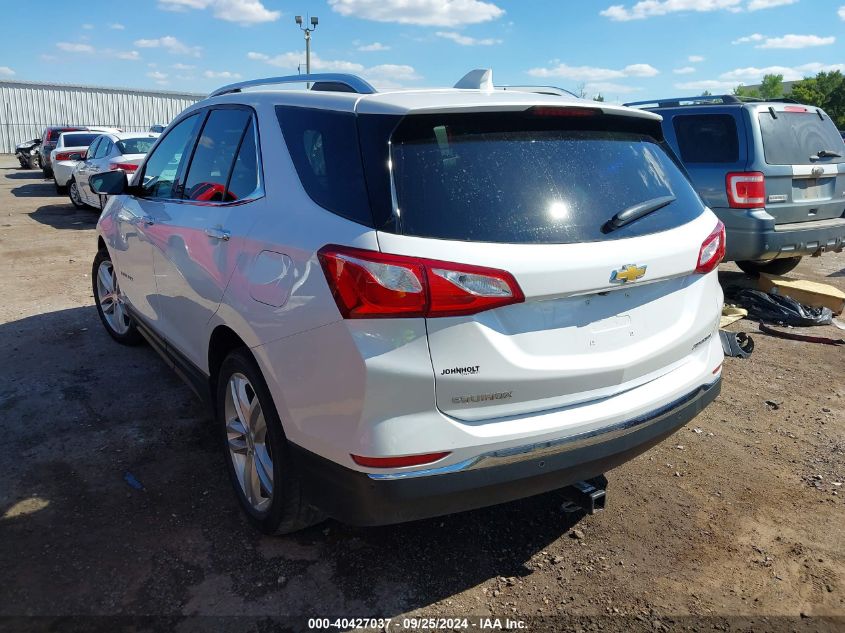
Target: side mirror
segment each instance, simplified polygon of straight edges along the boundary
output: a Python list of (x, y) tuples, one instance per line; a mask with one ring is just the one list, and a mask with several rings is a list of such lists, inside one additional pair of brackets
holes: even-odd
[(74, 161), (80, 161), (84, 159), (83, 154), (76, 152), (75, 153), (71, 153), (69, 157), (69, 160)]
[(126, 172), (119, 170), (102, 172), (89, 177), (89, 184), (93, 192), (98, 194), (115, 195), (120, 195), (128, 192), (129, 186)]

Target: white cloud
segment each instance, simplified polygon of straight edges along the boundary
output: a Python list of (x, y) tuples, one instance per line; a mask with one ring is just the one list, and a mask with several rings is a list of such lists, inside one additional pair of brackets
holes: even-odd
[(800, 0), (748, 0), (747, 4), (743, 5), (744, 0), (640, 0), (628, 8), (621, 4), (612, 5), (599, 14), (615, 21), (629, 21), (681, 12), (707, 12), (721, 10), (737, 13), (744, 10), (754, 11), (792, 4)]
[(465, 46), (474, 46), (478, 45), (487, 46), (503, 43), (501, 39), (487, 38), (480, 39), (462, 35), (461, 33), (450, 31), (439, 31), (435, 33), (435, 35), (442, 38), (451, 40), (460, 45)]
[(136, 61), (141, 59), (140, 54), (134, 50), (129, 51), (118, 51), (114, 53), (115, 57), (125, 60)]
[(136, 46), (144, 48), (162, 48), (173, 54), (193, 56), (194, 57), (200, 57), (202, 48), (198, 46), (190, 46), (185, 44), (173, 36), (164, 36), (164, 37), (153, 39), (140, 39), (133, 42)]
[(793, 67), (781, 66), (772, 66), (760, 68), (752, 67), (738, 68), (720, 75), (719, 80), (733, 82), (734, 87), (737, 83), (749, 84), (759, 83), (766, 74), (784, 75), (784, 81), (794, 81), (823, 72), (837, 71), (845, 71), (845, 64), (833, 64), (809, 63)]
[(696, 68), (689, 66), (678, 68), (673, 70), (673, 73), (678, 75), (691, 74), (696, 72)]
[(692, 55), (688, 57), (688, 61), (691, 63), (700, 63), (705, 61), (705, 57), (698, 55)]
[(282, 14), (280, 11), (267, 9), (261, 0), (159, 0), (158, 5), (160, 9), (171, 11), (202, 10), (211, 9), (214, 17), (223, 20), (238, 23), (245, 26), (279, 20)]
[(56, 43), (56, 47), (62, 50), (67, 52), (86, 53), (91, 53), (95, 52), (93, 46), (86, 44), (63, 42)]
[(151, 78), (159, 81), (167, 79), (168, 75), (159, 71), (152, 71), (145, 74)]
[(845, 21), (845, 4), (838, 9), (838, 16), (839, 16), (841, 20)]
[(7, 66), (0, 66), (0, 76), (6, 77), (10, 77), (16, 75), (15, 71), (11, 68)]
[(702, 80), (698, 81), (685, 82), (673, 84), (675, 87), (681, 90), (702, 91), (707, 90), (714, 93), (729, 93), (737, 86), (736, 82), (713, 80)]
[(612, 82), (587, 82), (584, 87), (584, 90), (590, 98), (594, 97), (601, 93), (603, 96), (628, 94), (642, 90), (641, 88)]
[(381, 22), (394, 22), (402, 24), (412, 24), (430, 26), (458, 26), (464, 24), (473, 24), (498, 19), (506, 12), (493, 3), (480, 0), (327, 0), (334, 11), (342, 15)]
[(657, 69), (647, 64), (634, 64), (618, 70), (586, 66), (570, 66), (560, 63), (552, 68), (534, 68), (527, 71), (531, 76), (545, 78), (553, 77), (579, 81), (596, 82), (629, 77), (652, 77), (660, 74)]
[(119, 23), (113, 23), (109, 25), (109, 28), (115, 30), (125, 30), (125, 26), (123, 24)]
[(81, 25), (81, 28), (85, 30), (92, 30), (94, 29), (94, 25), (89, 23), (86, 23)]
[(390, 50), (391, 47), (383, 44), (379, 42), (374, 42), (374, 43), (356, 46), (358, 51), (367, 52), (373, 52)]
[[(313, 53), (311, 59), (312, 71), (323, 72), (333, 71), (338, 72), (347, 72), (361, 74), (376, 87), (380, 89), (388, 89), (399, 88), (406, 82), (411, 82), (423, 79), (411, 65), (385, 64), (367, 67), (359, 63), (343, 60), (325, 60)], [(288, 52), (273, 56), (258, 52), (247, 52), (247, 59), (262, 61), (270, 65), (294, 71), (300, 63), (304, 63), (303, 54), (298, 52)]]
[(172, 65), (172, 69), (173, 68), (177, 70), (192, 70), (196, 68), (194, 67), (196, 66), (182, 63), (176, 63)]
[(793, 4), (799, 1), (797, 0), (750, 0), (748, 7), (748, 11), (754, 11)]
[(671, 13), (687, 11), (706, 12), (718, 10), (740, 10), (742, 0), (641, 0), (628, 8), (623, 5), (613, 5), (600, 12), (601, 15), (615, 21), (626, 21), (642, 19), (654, 16), (665, 15)]
[(763, 49), (800, 49), (812, 47), (831, 45), (835, 43), (836, 39), (834, 36), (800, 35), (788, 34), (781, 37), (769, 38), (762, 44), (756, 47)]
[(731, 43), (735, 45), (752, 42), (757, 42), (765, 40), (767, 36), (757, 33), (747, 36), (741, 37)]
[(206, 70), (203, 74), (205, 78), (224, 79), (238, 79), (242, 77), (239, 73), (227, 71), (218, 71)]

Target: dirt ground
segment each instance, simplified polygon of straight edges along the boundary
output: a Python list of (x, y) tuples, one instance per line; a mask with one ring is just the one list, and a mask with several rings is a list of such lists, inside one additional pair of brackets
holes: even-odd
[[(96, 211), (77, 211), (36, 171), (19, 170), (9, 158), (0, 159), (0, 431), (0, 630), (74, 630), (75, 616), (228, 616), (203, 622), (239, 630), (262, 630), (260, 622), (287, 622), (284, 617), (386, 617), (398, 622), (406, 616), (493, 617), (529, 620), (533, 630), (728, 629), (845, 630), (845, 485), (845, 348), (786, 341), (756, 334), (756, 353), (748, 360), (726, 359), (722, 396), (697, 419), (657, 447), (609, 474), (608, 510), (593, 516), (567, 517), (556, 493), (488, 509), (393, 527), (358, 529), (330, 521), (293, 536), (269, 539), (253, 531), (239, 513), (206, 410), (149, 347), (127, 348), (115, 345), (102, 329), (92, 302), (90, 268), (95, 249)], [(845, 287), (845, 253), (804, 261), (793, 275)], [(192, 620), (150, 618), (138, 630), (187, 630)], [(722, 269), (723, 286), (752, 283), (731, 264)], [(841, 339), (845, 333), (828, 326), (812, 332)], [(731, 329), (756, 332), (756, 325), (744, 320)], [(140, 491), (124, 481), (128, 471), (144, 486)], [(90, 619), (116, 631), (115, 621)]]

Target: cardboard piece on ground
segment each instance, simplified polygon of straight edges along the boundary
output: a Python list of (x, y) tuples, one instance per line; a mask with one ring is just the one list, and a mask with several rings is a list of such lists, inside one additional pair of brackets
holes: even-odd
[(845, 293), (830, 285), (804, 280), (800, 280), (765, 274), (761, 274), (758, 281), (758, 286), (762, 291), (789, 297), (805, 305), (813, 307), (829, 307), (834, 314), (840, 314), (845, 308)]
[(722, 329), (731, 324), (744, 318), (748, 315), (748, 310), (729, 304), (723, 306), (719, 327)]

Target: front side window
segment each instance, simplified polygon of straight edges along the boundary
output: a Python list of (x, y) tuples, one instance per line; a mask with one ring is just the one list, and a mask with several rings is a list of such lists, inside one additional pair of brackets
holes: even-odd
[(99, 146), (103, 142), (103, 138), (97, 137), (88, 148), (86, 152), (86, 159), (92, 159), (94, 156)]
[(181, 190), (183, 198), (199, 201), (226, 202), (236, 200), (235, 196), (226, 189), (234, 161), (251, 118), (249, 111), (241, 109), (226, 109), (211, 110), (201, 132)]
[(182, 159), (188, 152), (195, 136), (195, 129), (202, 118), (196, 113), (187, 117), (170, 130), (155, 150), (150, 155), (145, 165), (142, 180), (142, 197), (157, 199), (170, 198), (173, 194), (173, 188)]
[(254, 121), (251, 121), (247, 128), (232, 170), (227, 189), (232, 197), (236, 200), (243, 199), (251, 195), (259, 185), (259, 170), (255, 139)]
[(739, 159), (739, 147), (737, 127), (734, 117), (728, 114), (710, 114), (706, 115), (683, 115), (674, 117), (673, 125), (678, 143), (682, 160), (686, 163), (721, 163), (736, 164)]
[(107, 137), (103, 137), (100, 142), (93, 157), (95, 159), (99, 159), (103, 158), (108, 155), (109, 152), (112, 145), (112, 143)]

